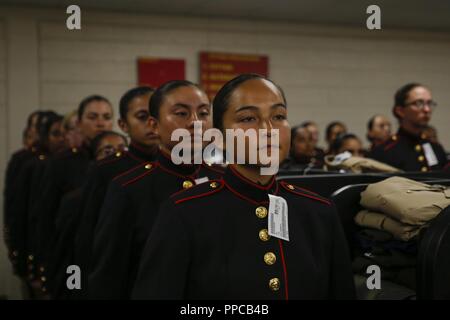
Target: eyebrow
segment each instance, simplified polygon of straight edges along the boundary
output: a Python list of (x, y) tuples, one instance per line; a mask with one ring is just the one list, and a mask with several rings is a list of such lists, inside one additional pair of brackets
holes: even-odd
[[(192, 107), (186, 104), (180, 103), (175, 103), (177, 104), (173, 105), (174, 108), (179, 107), (187, 109), (189, 109)], [(201, 104), (196, 107), (197, 109), (205, 107), (210, 107), (210, 105), (205, 103), (203, 103)]]
[[(249, 105), (250, 106), (244, 106), (240, 107), (235, 111), (238, 112), (246, 110), (255, 110), (259, 109), (258, 107)], [(279, 107), (282, 107), (286, 109), (286, 105), (282, 103), (279, 103), (275, 104), (270, 107), (271, 109), (275, 109)]]
[(98, 113), (100, 112), (94, 111), (89, 111), (85, 114), (90, 115), (110, 115), (113, 113), (109, 111)]

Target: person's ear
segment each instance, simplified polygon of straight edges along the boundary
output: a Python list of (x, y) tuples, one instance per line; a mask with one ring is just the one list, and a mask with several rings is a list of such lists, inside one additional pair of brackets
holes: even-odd
[(395, 106), (393, 110), (394, 116), (395, 116), (399, 119), (403, 119), (405, 115), (405, 108), (401, 106)]
[(124, 120), (120, 118), (119, 120), (118, 118), (118, 125), (123, 132), (127, 134), (129, 134), (129, 129), (128, 125)]

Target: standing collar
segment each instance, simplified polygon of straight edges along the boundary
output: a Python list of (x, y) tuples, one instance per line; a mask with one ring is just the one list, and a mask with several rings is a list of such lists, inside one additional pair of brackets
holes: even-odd
[(237, 195), (249, 201), (258, 203), (263, 202), (268, 202), (268, 194), (277, 194), (278, 190), (278, 185), (276, 181), (275, 176), (273, 176), (267, 185), (261, 185), (251, 181), (243, 176), (231, 165), (229, 165), (226, 170), (223, 179), (230, 190)]
[(185, 176), (193, 176), (197, 175), (201, 167), (200, 165), (182, 164), (178, 165), (173, 163), (171, 159), (170, 155), (163, 151), (159, 150), (157, 157), (157, 161), (159, 164), (162, 170), (164, 170), (176, 175)]
[(132, 157), (138, 158), (139, 160), (147, 162), (151, 162), (155, 160), (157, 155), (151, 153), (144, 148), (135, 144), (136, 143), (131, 142), (128, 151)]
[(425, 140), (423, 136), (424, 135), (415, 135), (405, 130), (405, 129), (401, 127), (398, 129), (397, 136), (404, 138), (405, 138), (413, 143), (417, 143), (421, 141), (421, 140)]

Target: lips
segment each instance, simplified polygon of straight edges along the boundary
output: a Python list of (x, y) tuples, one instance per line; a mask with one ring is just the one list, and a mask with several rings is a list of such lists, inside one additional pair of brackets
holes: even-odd
[(153, 133), (149, 133), (145, 135), (147, 138), (152, 139), (159, 139), (159, 135)]

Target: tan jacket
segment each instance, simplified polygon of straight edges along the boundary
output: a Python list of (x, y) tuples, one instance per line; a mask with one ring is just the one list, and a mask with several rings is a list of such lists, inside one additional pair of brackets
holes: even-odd
[(331, 169), (344, 169), (350, 171), (354, 173), (373, 172), (401, 172), (401, 170), (378, 161), (372, 159), (352, 156), (350, 152), (345, 152), (335, 156), (331, 155), (326, 156), (324, 160), (327, 167)]
[(392, 218), (409, 225), (423, 225), (435, 217), (444, 209), (450, 205), (450, 189), (443, 186), (436, 186), (429, 185), (402, 177), (391, 177), (380, 182), (370, 184), (362, 194), (360, 204), (367, 209), (385, 214)]
[(362, 210), (355, 216), (354, 220), (356, 224), (363, 227), (367, 227), (380, 230), (386, 231), (393, 235), (396, 239), (404, 241), (408, 241), (418, 235), (422, 228), (426, 227), (428, 225), (417, 226), (405, 224), (393, 219), (386, 215), (382, 213), (373, 212), (368, 210)]

